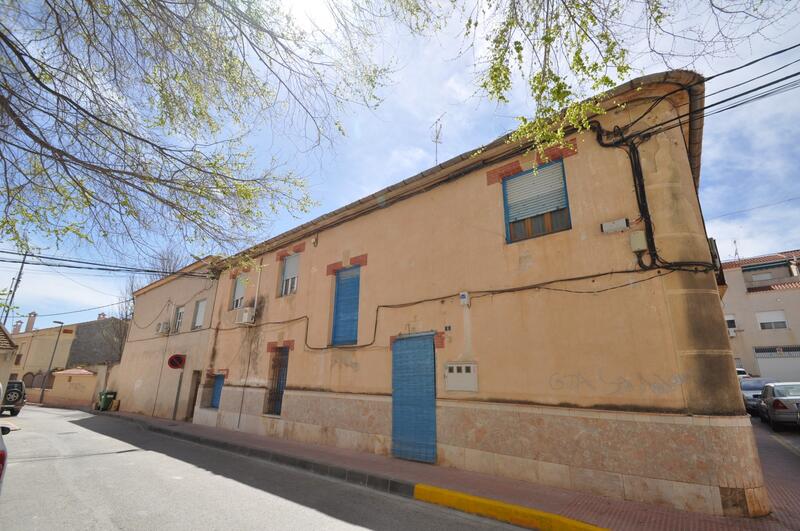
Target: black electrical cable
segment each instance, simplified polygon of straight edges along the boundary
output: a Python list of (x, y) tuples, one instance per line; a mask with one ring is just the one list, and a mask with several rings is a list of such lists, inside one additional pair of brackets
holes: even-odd
[(636, 136), (641, 136), (646, 135), (652, 131), (676, 121), (701, 113), (703, 113), (707, 110), (732, 101), (766, 88), (771, 87), (778, 83), (800, 76), (800, 71), (799, 71), (764, 84), (705, 106), (674, 117), (631, 134), (626, 137), (623, 133), (622, 137), (626, 139)]
[[(129, 299), (125, 300), (122, 300), (118, 302), (104, 305), (87, 308), (71, 311), (55, 313), (45, 314), (37, 314), (37, 317), (48, 317), (64, 315), (72, 314), (99, 309), (107, 308), (113, 306), (115, 306), (129, 302), (130, 302), (134, 299)], [(24, 318), (28, 315), (14, 315), (11, 317), (20, 318)]]
[[(551, 280), (527, 285), (476, 291), (470, 291), (471, 298), (476, 299), (486, 296), (507, 294), (521, 291), (538, 290), (561, 292), (575, 294), (597, 294), (623, 288), (665, 276), (676, 271), (671, 269), (664, 273), (659, 272), (646, 278), (615, 285), (595, 290), (576, 290), (555, 287), (551, 285), (560, 283), (594, 279), (617, 274), (639, 274), (651, 270), (637, 269), (611, 271)], [(337, 345), (315, 346), (309, 344), (310, 317), (305, 315), (285, 320), (263, 322), (250, 326), (256, 328), (291, 324), (296, 322), (305, 321), (304, 344), (306, 350), (315, 351), (324, 351), (333, 349), (348, 350), (367, 348), (376, 345), (380, 311), (384, 309), (398, 309), (425, 303), (441, 301), (460, 297), (460, 293), (453, 293), (445, 295), (401, 303), (376, 306), (373, 326), (372, 339), (366, 343), (351, 345)], [(218, 328), (217, 332), (242, 329), (238, 326)], [(154, 338), (135, 340), (136, 341), (146, 341)]]
[[(720, 108), (708, 113), (704, 114), (704, 117), (709, 117), (752, 103), (799, 88), (800, 88), (800, 80), (796, 80), (766, 92), (752, 96), (745, 100), (739, 102), (735, 102), (725, 107)], [(659, 134), (681, 126), (682, 124), (676, 117), (671, 120), (678, 123), (669, 124), (669, 121), (664, 121), (665, 125), (647, 134)], [(695, 111), (697, 113), (703, 112), (708, 107), (704, 107)]]
[[(638, 145), (649, 139), (652, 135), (633, 135), (627, 138), (622, 132), (623, 128), (617, 128), (612, 132), (606, 132), (598, 121), (592, 121), (590, 127), (595, 133), (598, 144), (606, 148), (619, 148), (624, 150), (629, 158), (634, 184), (635, 193), (640, 216), (645, 225), (645, 236), (647, 247), (647, 253), (650, 259), (649, 263), (644, 262), (642, 252), (637, 253), (637, 263), (642, 270), (650, 270), (662, 268), (675, 271), (679, 270), (697, 272), (714, 270), (716, 266), (712, 262), (689, 261), (682, 261), (674, 262), (663, 259), (658, 253), (655, 238), (654, 228), (647, 199), (644, 174), (642, 169)], [(618, 137), (615, 141), (606, 141), (607, 137)]]
[[(687, 91), (694, 86), (708, 82), (714, 79), (746, 68), (765, 60), (791, 51), (800, 47), (800, 42), (793, 45), (760, 57), (746, 63), (719, 73), (701, 79), (687, 85), (682, 85), (678, 88), (661, 96), (647, 109), (638, 117), (625, 127), (629, 128), (636, 124), (648, 114), (660, 103), (670, 96), (682, 91)], [(712, 93), (713, 94), (719, 93), (748, 83), (776, 72), (799, 61), (793, 61), (765, 74), (758, 76), (747, 81)]]
[[(172, 275), (201, 278), (207, 278), (208, 274), (191, 272), (168, 271), (119, 265), (105, 264), (97, 262), (93, 262), (29, 254), (27, 255), (38, 259), (40, 263), (32, 265), (40, 265), (50, 267), (56, 267), (83, 270), (91, 270), (111, 272), (145, 273), (149, 274)], [(0, 257), (0, 262), (16, 264), (22, 263), (21, 259), (4, 258)], [(19, 256), (24, 256), (20, 253), (5, 251), (0, 251), (3, 254), (9, 254)]]

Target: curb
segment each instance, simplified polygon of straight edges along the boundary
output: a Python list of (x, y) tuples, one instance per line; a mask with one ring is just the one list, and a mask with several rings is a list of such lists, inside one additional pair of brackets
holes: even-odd
[(424, 484), (416, 484), (414, 491), (414, 498), (421, 501), (488, 518), (513, 524), (522, 527), (544, 531), (603, 531), (607, 529), (559, 515), (508, 503)]
[(144, 420), (127, 417), (107, 412), (87, 409), (91, 414), (108, 416), (136, 424), (149, 431), (267, 461), (304, 470), (316, 474), (358, 485), (389, 494), (396, 495), (499, 521), (510, 523), (522, 527), (544, 531), (607, 531), (606, 529), (584, 522), (559, 515), (522, 506), (420, 483), (407, 482), (369, 473), (359, 470), (334, 466), (312, 460), (183, 432), (151, 424)]

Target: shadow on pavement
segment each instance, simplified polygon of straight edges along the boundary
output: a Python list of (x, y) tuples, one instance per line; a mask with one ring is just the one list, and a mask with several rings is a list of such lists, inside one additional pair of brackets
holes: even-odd
[[(402, 522), (414, 512), (440, 511), (441, 509), (397, 497), (391, 497), (398, 503), (386, 504), (375, 498), (381, 493), (299, 470), (152, 432), (135, 423), (106, 416), (92, 416), (86, 418), (69, 421), (78, 426), (132, 445), (144, 450), (155, 452), (174, 458), (279, 497), (319, 511), (344, 522), (373, 529), (386, 530), (403, 528)], [(498, 522), (483, 521), (470, 516), (452, 513), (460, 517), (459, 529), (484, 529), (488, 526), (506, 527)]]

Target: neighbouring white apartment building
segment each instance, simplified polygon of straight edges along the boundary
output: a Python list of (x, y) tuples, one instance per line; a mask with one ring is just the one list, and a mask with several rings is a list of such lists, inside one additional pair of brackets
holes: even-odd
[(797, 332), (800, 327), (800, 250), (792, 250), (722, 263), (728, 288), (723, 297), (723, 305), (731, 344), (737, 366), (745, 368), (749, 374), (771, 378), (800, 381), (800, 337)]

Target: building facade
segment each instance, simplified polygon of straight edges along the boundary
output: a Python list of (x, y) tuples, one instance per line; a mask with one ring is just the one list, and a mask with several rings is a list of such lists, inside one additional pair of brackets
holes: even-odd
[[(126, 337), (128, 324), (123, 320), (100, 313), (97, 320), (35, 329), (37, 315), (33, 311), (26, 320), (24, 330), (22, 321), (15, 322), (11, 335), (18, 347), (13, 361), (5, 374), (0, 374), (1, 381), (16, 380), (23, 380), (29, 390), (40, 390), (44, 386), (47, 390), (46, 394), (53, 395), (52, 390), (55, 371), (82, 366), (98, 375), (98, 387), (105, 383), (109, 368), (119, 363)], [(29, 394), (29, 400), (38, 401), (39, 395), (35, 392)], [(90, 401), (83, 405), (90, 405)]]
[[(534, 152), (505, 138), (448, 161), (247, 250), (239, 266), (220, 270), (210, 325), (208, 365), (203, 367), (202, 386), (210, 400), (196, 401), (193, 422), (404, 458), (546, 484), (716, 514), (757, 516), (770, 512), (752, 429), (744, 413), (698, 198), (702, 128), (703, 79), (690, 71), (651, 75), (621, 86), (606, 97), (607, 113), (598, 116), (591, 131), (569, 134), (564, 145), (540, 160)], [(177, 350), (166, 346), (150, 355), (156, 361)], [(166, 302), (146, 302), (151, 316)], [(120, 385), (122, 403), (137, 399)]]
[[(211, 401), (209, 396), (199, 394), (203, 372), (211, 365), (213, 340), (216, 333), (211, 326), (211, 318), (215, 300), (217, 282), (208, 275), (207, 258), (182, 269), (174, 274), (150, 284), (134, 292), (134, 311), (121, 363), (109, 379), (108, 388), (119, 392), (121, 410), (165, 418), (192, 419), (198, 397)], [(175, 354), (187, 356), (183, 370), (171, 369), (167, 364), (168, 358)]]
[(773, 254), (732, 261), (723, 264), (728, 289), (723, 298), (723, 306), (731, 344), (737, 365), (746, 369), (748, 374), (787, 381), (800, 381), (800, 336), (797, 332), (800, 320), (800, 250), (791, 250)]
[(1, 384), (4, 391), (6, 389), (5, 385), (9, 378), (17, 350), (17, 346), (10, 334), (2, 324), (0, 324), (0, 386)]

